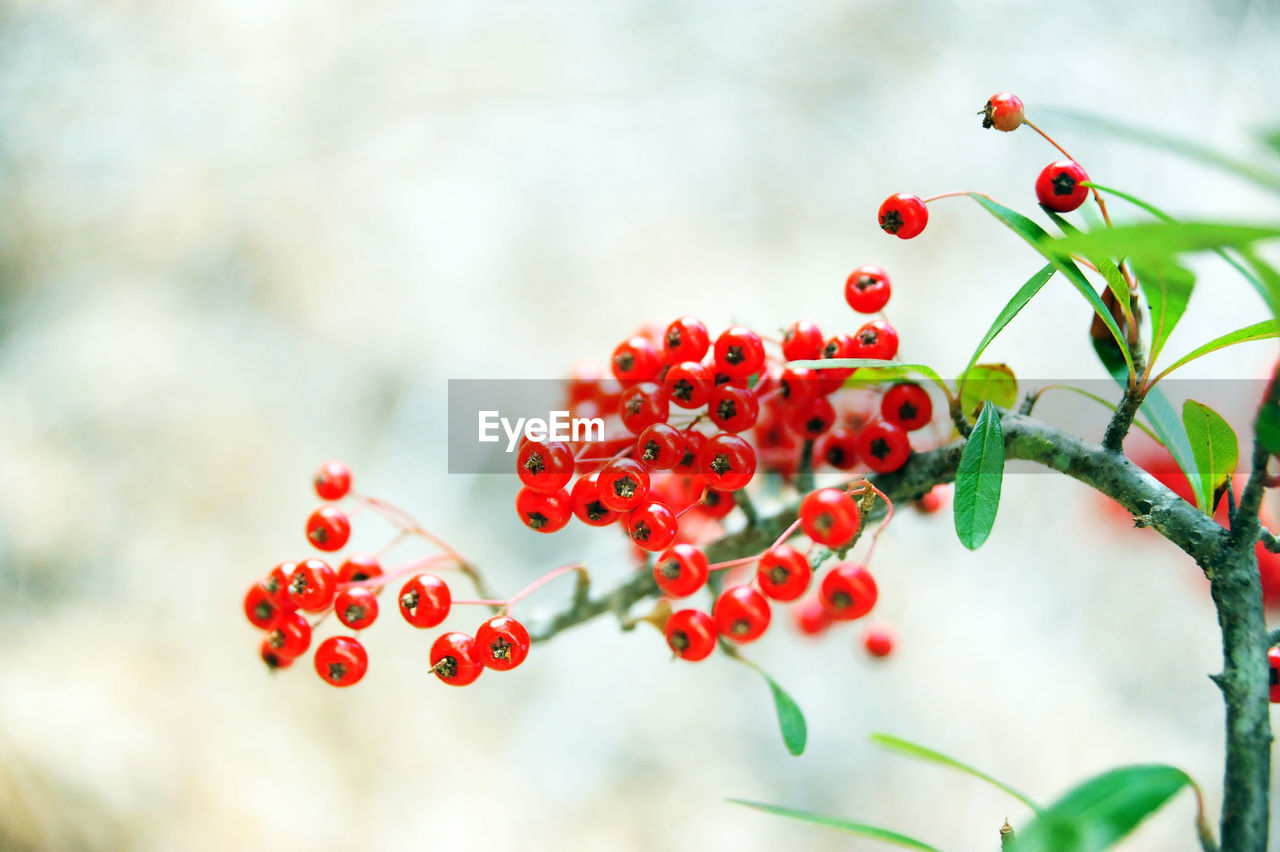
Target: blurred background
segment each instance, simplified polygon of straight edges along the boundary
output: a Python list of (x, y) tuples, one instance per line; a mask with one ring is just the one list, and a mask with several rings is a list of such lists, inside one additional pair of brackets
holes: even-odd
[[(751, 651), (807, 711), (811, 740), (803, 758), (785, 754), (763, 681), (729, 659), (674, 665), (659, 634), (602, 620), (537, 647), (520, 670), (449, 690), (425, 672), (430, 638), (389, 614), (365, 636), (372, 666), (354, 690), (324, 686), (306, 662), (269, 677), (240, 606), (246, 587), (278, 561), (301, 556), (313, 467), (330, 456), (350, 462), (360, 489), (398, 501), (474, 559), (508, 593), (558, 563), (585, 556), (603, 585), (632, 570), (623, 543), (577, 524), (551, 538), (522, 529), (511, 509), (513, 479), (447, 475), (444, 408), (449, 378), (557, 378), (579, 357), (603, 358), (640, 323), (694, 313), (717, 330), (735, 319), (768, 330), (807, 316), (833, 331), (861, 324), (842, 302), (843, 276), (863, 262), (890, 270), (902, 356), (954, 375), (1001, 304), (1041, 262), (1021, 241), (965, 199), (938, 203), (920, 239), (893, 241), (875, 227), (875, 210), (888, 193), (980, 189), (1021, 210), (1034, 210), (1033, 178), (1057, 154), (1034, 134), (983, 132), (976, 114), (993, 91), (1014, 90), (1036, 111), (1052, 106), (1097, 112), (1249, 157), (1256, 133), (1275, 126), (1280, 16), (1272, 3), (757, 2), (307, 3), (59, 2), (0, 3), (0, 848), (849, 849), (865, 843), (730, 806), (726, 796), (762, 800), (878, 822), (952, 849), (995, 849), (1002, 819), (1026, 822), (1025, 808), (977, 782), (874, 750), (866, 734), (882, 729), (957, 755), (1046, 801), (1088, 775), (1125, 762), (1174, 762), (1203, 782), (1216, 815), (1221, 787), (1221, 701), (1206, 675), (1221, 665), (1215, 617), (1196, 567), (1164, 541), (1115, 521), (1085, 487), (1053, 475), (1011, 475), (994, 535), (976, 554), (956, 543), (949, 516), (901, 515), (875, 554), (882, 601), (872, 619), (899, 632), (899, 650), (877, 663), (860, 650), (861, 623), (812, 642), (778, 628)], [(1235, 179), (1111, 138), (1065, 129), (1061, 139), (1095, 177), (1186, 216), (1275, 222), (1276, 203)], [(989, 350), (1028, 382), (1102, 378), (1085, 333), (1089, 309), (1057, 278)], [(1261, 316), (1257, 297), (1223, 265), (1205, 262), (1189, 314), (1168, 345), (1171, 356)], [(1126, 849), (1194, 849), (1191, 796), (1184, 794), (1133, 837)], [(1276, 353), (1259, 343), (1187, 367), (1189, 379), (1259, 378)], [(355, 541), (376, 547), (388, 528), (362, 515)], [(563, 601), (567, 582), (528, 601), (531, 617)], [(474, 610), (448, 623), (472, 631)]]

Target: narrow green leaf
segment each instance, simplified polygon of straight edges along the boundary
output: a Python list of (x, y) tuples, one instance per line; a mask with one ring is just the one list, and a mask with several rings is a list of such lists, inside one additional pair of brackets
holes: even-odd
[(1011, 368), (1005, 364), (979, 364), (970, 367), (959, 377), (960, 401), (962, 410), (967, 413), (976, 412), (983, 402), (990, 401), (994, 406), (1011, 409), (1017, 400), (1018, 387), (1016, 378)]
[(768, 684), (774, 701), (781, 733), (786, 747), (792, 755), (799, 756), (805, 750), (807, 739), (807, 726), (805, 718), (799, 707), (786, 691), (768, 675), (761, 671)]
[(972, 551), (985, 542), (993, 526), (999, 505), (1005, 456), (1003, 434), (998, 413), (990, 402), (985, 402), (962, 451), (956, 474), (954, 490), (954, 521), (957, 534), (961, 543)]
[(1193, 783), (1189, 776), (1177, 768), (1160, 765), (1140, 765), (1119, 768), (1099, 775), (1074, 788), (1017, 833), (1014, 849), (1018, 852), (1100, 852), (1120, 841), (1182, 789)]
[(800, 360), (788, 362), (788, 366), (815, 369), (843, 369), (856, 368), (860, 371), (865, 370), (872, 370), (876, 381), (887, 381), (904, 377), (912, 373), (924, 376), (932, 381), (949, 394), (949, 389), (938, 373), (928, 366), (920, 364), (907, 364), (891, 361), (872, 359), (818, 359), (814, 360)]
[(1271, 307), (1277, 322), (1280, 323), (1280, 273), (1273, 267), (1261, 259), (1251, 247), (1244, 247), (1238, 250), (1241, 257), (1253, 271), (1261, 283), (1261, 289), (1265, 299)]
[(1134, 264), (1134, 271), (1148, 303), (1152, 324), (1151, 350), (1148, 360), (1155, 362), (1174, 328), (1184, 313), (1195, 283), (1195, 277), (1190, 271), (1175, 263), (1142, 261)]
[[(1103, 277), (1117, 304), (1121, 306), (1127, 326), (1131, 320), (1133, 311), (1128, 284), (1118, 266), (1109, 257), (1098, 255), (1089, 255), (1087, 259)], [(1046, 208), (1045, 211), (1066, 235), (1076, 235), (1082, 232), (1059, 214)]]
[(980, 194), (968, 193), (971, 197), (1026, 241), (1060, 271), (1091, 305), (1115, 338), (1130, 372), (1132, 372), (1132, 358), (1127, 345), (1125, 336), (1093, 287), (1070, 257), (1044, 247), (1046, 243), (1056, 243), (1039, 225), (1022, 215)]
[(1221, 336), (1197, 348), (1167, 367), (1154, 379), (1153, 383), (1162, 379), (1176, 369), (1202, 356), (1226, 347), (1240, 343), (1258, 341), (1280, 337), (1280, 332), (1274, 320), (1266, 320), (1255, 324), (1242, 328)]
[(1215, 410), (1193, 400), (1186, 400), (1183, 405), (1182, 419), (1199, 473), (1200, 484), (1197, 492), (1211, 497), (1201, 508), (1208, 514), (1213, 514), (1212, 497), (1235, 471), (1238, 461), (1238, 438), (1229, 424)]
[(986, 349), (995, 338), (1047, 283), (1057, 269), (1051, 263), (1046, 265), (1029, 278), (1002, 309), (978, 345), (966, 367), (966, 371), (976, 363)]
[(809, 823), (815, 825), (888, 843), (911, 849), (922, 850), (926, 852), (941, 852), (937, 848), (916, 839), (886, 829), (805, 811), (774, 805), (738, 799), (728, 799), (729, 802), (776, 815)]
[(1148, 222), (1089, 231), (1056, 239), (1046, 234), (1043, 240), (1045, 250), (1064, 256), (1075, 254), (1093, 256), (1163, 258), (1176, 254), (1229, 247), (1245, 247), (1255, 242), (1280, 238), (1280, 228), (1204, 222)]
[(1043, 809), (1029, 797), (1012, 787), (967, 764), (941, 753), (912, 742), (885, 733), (873, 733), (869, 736), (872, 742), (890, 751), (923, 760), (939, 764), (963, 772), (988, 783), (1007, 793), (1025, 804), (1035, 812), (1040, 813)]
[(1183, 423), (1159, 387), (1150, 387), (1138, 412), (1145, 416), (1162, 443), (1169, 451), (1191, 484), (1198, 507), (1203, 508), (1210, 505), (1211, 494), (1205, 492), (1193, 451)]

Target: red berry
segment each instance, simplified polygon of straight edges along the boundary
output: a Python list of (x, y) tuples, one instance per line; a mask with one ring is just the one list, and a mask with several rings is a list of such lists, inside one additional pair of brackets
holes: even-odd
[(699, 469), (710, 489), (722, 491), (735, 491), (747, 485), (755, 472), (757, 461), (755, 451), (747, 441), (735, 434), (719, 433), (708, 439), (698, 454)]
[(523, 487), (517, 494), (515, 505), (516, 510), (522, 521), (528, 528), (541, 533), (553, 533), (561, 529), (567, 524), (572, 512), (572, 503), (567, 491), (561, 489), (553, 493), (539, 493)]
[(621, 512), (631, 511), (645, 501), (650, 489), (650, 476), (641, 463), (631, 458), (624, 458), (611, 461), (599, 472), (598, 486), (601, 502), (608, 508)]
[(760, 371), (765, 362), (765, 352), (762, 340), (754, 331), (740, 327), (731, 327), (716, 338), (714, 351), (716, 371), (732, 378), (744, 379)]
[(892, 632), (885, 628), (879, 627), (871, 627), (866, 630), (863, 639), (863, 643), (867, 653), (876, 658), (885, 658), (892, 652), (894, 645), (894, 638)]
[(433, 673), (443, 682), (456, 686), (465, 686), (475, 681), (484, 670), (484, 666), (480, 661), (477, 653), (474, 639), (465, 633), (457, 632), (449, 632), (438, 637), (432, 645), (429, 658)]
[(665, 632), (668, 645), (677, 656), (688, 661), (700, 661), (711, 654), (716, 644), (716, 626), (711, 616), (698, 610), (688, 609), (672, 613), (668, 620)]
[(846, 545), (854, 538), (861, 526), (861, 516), (856, 502), (848, 493), (834, 488), (825, 488), (808, 493), (801, 502), (799, 513), (801, 529), (811, 540), (837, 550)]
[(819, 372), (808, 368), (786, 367), (780, 375), (778, 385), (778, 397), (788, 406), (802, 406), (820, 393), (819, 387), (820, 381)]
[(728, 493), (716, 490), (708, 490), (702, 497), (701, 511), (705, 517), (715, 520), (722, 519), (732, 512), (736, 505), (735, 501)]
[(359, 631), (369, 626), (376, 620), (378, 613), (378, 600), (376, 595), (367, 587), (358, 586), (339, 591), (335, 598), (334, 609), (339, 621), (348, 628)]
[(833, 620), (853, 620), (868, 614), (875, 605), (878, 595), (878, 590), (874, 579), (864, 567), (850, 563), (842, 563), (833, 567), (823, 579), (819, 589), (819, 600)]
[(646, 428), (640, 435), (637, 441), (637, 449), (640, 460), (647, 468), (665, 470), (675, 467), (684, 457), (684, 434), (678, 429), (666, 423), (655, 423)]
[(812, 598), (795, 605), (792, 609), (794, 622), (798, 630), (803, 634), (816, 637), (827, 630), (831, 623), (831, 618), (819, 599)]
[(857, 443), (857, 433), (852, 429), (845, 427), (836, 427), (827, 432), (817, 450), (817, 456), (822, 461), (839, 470), (852, 470), (858, 464)]
[(858, 436), (858, 454), (870, 469), (878, 473), (890, 473), (902, 467), (910, 456), (911, 448), (907, 434), (903, 429), (890, 423), (878, 420), (865, 426)]
[(269, 633), (266, 641), (269, 647), (280, 657), (291, 660), (300, 656), (306, 652), (310, 644), (312, 632), (310, 624), (302, 614), (295, 611), (281, 616)]
[(644, 381), (631, 386), (624, 391), (620, 401), (619, 417), (627, 430), (637, 435), (654, 423), (667, 421), (669, 414), (668, 400), (661, 385), (654, 382)]
[(328, 552), (340, 550), (347, 542), (350, 536), (350, 526), (346, 514), (334, 506), (324, 506), (312, 513), (307, 522), (306, 527), (307, 538), (317, 549)]
[(443, 622), (450, 612), (452, 601), (450, 589), (443, 580), (433, 574), (421, 574), (406, 581), (399, 591), (398, 603), (401, 614), (408, 623), (417, 628), (431, 628)]
[(708, 561), (702, 550), (690, 544), (674, 544), (654, 562), (653, 574), (656, 584), (665, 596), (675, 598), (681, 598), (692, 594), (702, 588), (708, 577)]
[(314, 661), (316, 670), (322, 679), (334, 686), (345, 687), (353, 685), (362, 679), (367, 670), (368, 662), (367, 653), (359, 641), (351, 637), (343, 636), (334, 636), (327, 639), (317, 648)]
[(329, 501), (341, 499), (349, 492), (351, 483), (351, 474), (347, 465), (339, 461), (328, 461), (321, 465), (314, 475), (313, 482), (315, 491), (321, 499)]
[(280, 612), (278, 608), (273, 602), (273, 595), (264, 582), (260, 581), (251, 586), (244, 599), (244, 608), (245, 614), (249, 622), (260, 629), (269, 629), (275, 621)]
[(480, 626), (474, 640), (479, 659), (485, 667), (501, 671), (513, 669), (522, 663), (528, 654), (530, 646), (530, 636), (524, 626), (518, 621), (510, 616), (499, 615), (491, 618)]
[[(846, 359), (859, 357), (856, 353), (858, 347), (853, 338), (849, 334), (840, 333), (827, 340), (822, 350), (821, 356), (822, 360), (839, 359)], [(823, 394), (830, 393), (840, 388), (846, 379), (854, 374), (856, 368), (819, 369), (819, 392)]]
[(886, 232), (902, 239), (910, 239), (921, 233), (927, 224), (928, 218), (928, 211), (924, 201), (914, 194), (900, 193), (887, 198), (881, 205), (878, 215), (880, 227)]
[(308, 559), (296, 566), (289, 578), (288, 594), (291, 601), (295, 606), (308, 612), (320, 612), (326, 610), (333, 600), (336, 590), (336, 575), (327, 563), (319, 559)]
[(818, 396), (811, 399), (802, 406), (789, 413), (788, 424), (802, 437), (806, 440), (816, 440), (835, 424), (836, 413), (832, 405), (825, 396)]
[(914, 502), (914, 506), (916, 510), (923, 514), (932, 514), (938, 512), (943, 506), (945, 502), (946, 489), (946, 485), (936, 485)]
[(663, 503), (650, 500), (627, 514), (625, 522), (628, 533), (637, 546), (649, 552), (659, 552), (665, 550), (674, 540), (678, 530), (678, 525), (674, 514), (668, 506)]
[(1273, 647), (1269, 649), (1268, 653), (1269, 673), (1269, 695), (1271, 703), (1280, 703), (1280, 648)]
[(546, 442), (538, 441), (525, 441), (517, 453), (517, 473), (522, 484), (527, 488), (540, 493), (553, 493), (565, 487), (572, 477), (575, 467), (574, 453), (568, 444), (557, 441)]
[(712, 393), (708, 401), (708, 414), (713, 423), (724, 432), (739, 433), (752, 427), (759, 416), (759, 405), (755, 393), (750, 389), (731, 384), (719, 385)]
[(918, 384), (911, 382), (903, 382), (894, 385), (883, 396), (881, 402), (881, 413), (885, 420), (909, 432), (923, 428), (932, 420), (933, 412), (931, 399), (927, 391)]
[(874, 320), (862, 326), (854, 335), (854, 357), (867, 359), (890, 360), (897, 354), (899, 340), (896, 330), (885, 320)]
[(697, 409), (706, 403), (714, 386), (714, 380), (711, 371), (701, 363), (690, 361), (674, 364), (667, 371), (663, 380), (664, 390), (670, 402), (684, 409)]
[(657, 350), (646, 337), (636, 336), (618, 345), (613, 352), (611, 364), (613, 374), (624, 386), (636, 382), (652, 380), (657, 376), (662, 364), (662, 360)]
[(681, 432), (684, 439), (684, 451), (681, 459), (673, 469), (675, 473), (697, 474), (699, 470), (697, 459), (698, 454), (707, 441), (707, 436), (692, 427)]
[(1054, 162), (1044, 168), (1036, 180), (1035, 189), (1038, 200), (1045, 207), (1058, 212), (1070, 212), (1080, 207), (1088, 197), (1089, 192), (1088, 188), (1081, 186), (1081, 182), (1088, 181), (1089, 177), (1079, 164), (1071, 160), (1063, 160)]
[(777, 544), (763, 554), (759, 562), (757, 572), (757, 583), (764, 595), (776, 601), (787, 602), (796, 600), (807, 590), (812, 576), (812, 570), (806, 556), (798, 550), (788, 544)]
[(340, 584), (364, 581), (382, 575), (383, 569), (375, 556), (365, 553), (351, 553), (339, 568), (336, 581)]
[(607, 507), (600, 499), (599, 482), (599, 472), (593, 472), (579, 478), (575, 483), (571, 493), (572, 512), (581, 521), (591, 526), (604, 527), (618, 520), (619, 513)]
[(724, 590), (713, 606), (712, 616), (720, 635), (737, 643), (747, 643), (759, 638), (766, 631), (771, 619), (771, 611), (767, 600), (760, 592), (748, 585), (739, 585)]
[(891, 296), (891, 282), (884, 270), (878, 266), (864, 265), (854, 270), (846, 280), (845, 297), (848, 304), (857, 312), (867, 314), (877, 313), (885, 307)]
[(785, 330), (782, 342), (782, 349), (784, 357), (789, 361), (806, 360), (813, 360), (821, 357), (824, 342), (822, 334), (819, 328), (814, 322), (807, 320), (799, 320)]
[(288, 668), (294, 662), (294, 658), (286, 657), (277, 652), (271, 645), (269, 639), (263, 641), (260, 647), (260, 657), (271, 671)]
[(289, 577), (296, 566), (294, 562), (282, 562), (275, 566), (262, 582), (265, 587), (270, 594), (271, 603), (280, 611), (291, 611), (297, 607), (289, 598), (288, 591)]
[(700, 320), (686, 315), (674, 321), (667, 328), (663, 337), (663, 357), (667, 364), (677, 364), (681, 362), (696, 362), (701, 360), (708, 351), (710, 344), (707, 328)]
[(984, 116), (982, 126), (987, 129), (994, 128), (1000, 131), (1009, 132), (1017, 129), (1024, 122), (1024, 103), (1017, 96), (1007, 92), (1000, 92), (990, 97), (981, 114)]

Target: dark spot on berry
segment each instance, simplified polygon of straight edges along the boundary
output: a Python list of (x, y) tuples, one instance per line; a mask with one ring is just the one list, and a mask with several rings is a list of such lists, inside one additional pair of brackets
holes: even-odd
[(1054, 194), (1060, 196), (1068, 196), (1072, 194), (1076, 188), (1077, 182), (1073, 176), (1064, 171), (1059, 173), (1053, 178), (1052, 182)]
[(489, 647), (491, 657), (496, 660), (510, 660), (512, 644), (505, 637), (499, 636)]
[(731, 399), (721, 399), (717, 406), (717, 416), (722, 420), (731, 420), (737, 416), (736, 403)]
[(305, 574), (300, 573), (292, 578), (289, 587), (289, 592), (294, 595), (300, 595), (308, 588), (308, 582)]
[(262, 659), (269, 669), (274, 671), (282, 666), (283, 662), (279, 656), (273, 653), (266, 653), (262, 655)]
[(681, 567), (679, 561), (674, 559), (669, 559), (658, 564), (658, 572), (666, 579), (672, 580), (679, 577), (681, 573)]
[(1275, 666), (1270, 667), (1269, 680), (1269, 685), (1273, 687), (1280, 685), (1280, 671)]
[(730, 472), (733, 468), (730, 460), (727, 454), (717, 453), (709, 468), (716, 474), (721, 475)]
[(651, 530), (644, 521), (638, 521), (631, 530), (631, 535), (634, 540), (640, 542), (647, 542), (651, 534)]
[(984, 115), (982, 126), (985, 129), (991, 129), (994, 125), (993, 119), (994, 105), (992, 101), (988, 100), (985, 106), (982, 114)]
[(345, 664), (338, 662), (328, 664), (328, 672), (327, 676), (330, 681), (337, 683), (344, 679), (347, 672), (347, 668)]
[(771, 582), (775, 585), (782, 585), (789, 579), (791, 572), (783, 566), (777, 565), (770, 570), (768, 575)]
[(827, 449), (825, 456), (826, 461), (833, 466), (838, 467), (844, 463), (846, 457), (843, 448), (836, 446), (832, 446)]
[(615, 481), (613, 487), (616, 496), (623, 498), (630, 498), (635, 494), (639, 483), (628, 475), (625, 475)]
[(433, 667), (433, 671), (438, 675), (446, 680), (450, 680), (456, 677), (458, 672), (458, 662), (453, 656), (447, 656), (441, 658)]
[(639, 413), (643, 404), (643, 399), (641, 395), (637, 394), (628, 398), (626, 402), (626, 410), (629, 415), (634, 415)]
[(864, 274), (859, 276), (855, 282), (855, 288), (860, 291), (864, 291), (876, 285), (877, 279), (869, 275)]
[(274, 594), (279, 590), (280, 585), (278, 580), (274, 575), (268, 577), (264, 584), (265, 588), (270, 592)]
[(618, 371), (622, 373), (630, 372), (635, 366), (635, 355), (629, 352), (618, 353), (614, 358), (614, 363)]
[(686, 451), (679, 465), (686, 468), (691, 467), (696, 463), (696, 455), (691, 451)]
[(675, 651), (680, 652), (686, 650), (690, 645), (690, 641), (686, 632), (680, 631), (674, 631), (670, 637), (669, 644)]
[(873, 328), (868, 328), (858, 332), (858, 339), (861, 344), (865, 346), (871, 346), (877, 343), (879, 336), (878, 332)]
[(737, 635), (747, 635), (751, 630), (751, 623), (746, 619), (738, 619), (733, 622), (731, 626), (731, 632)]
[(352, 604), (345, 609), (343, 613), (343, 622), (361, 621), (365, 616), (367, 610), (363, 605)]
[(525, 469), (536, 475), (545, 471), (545, 465), (541, 454), (536, 452), (531, 452), (524, 465)]
[(652, 461), (657, 459), (660, 449), (659, 445), (656, 440), (652, 438), (645, 443), (642, 454), (641, 459), (645, 461)]
[(418, 591), (412, 590), (401, 596), (400, 603), (402, 609), (410, 615), (415, 615), (420, 601)]
[(682, 336), (681, 329), (677, 327), (671, 329), (667, 332), (665, 340), (668, 348), (675, 349), (679, 347), (682, 343)]
[(904, 222), (900, 212), (896, 210), (892, 210), (880, 216), (880, 225), (883, 230), (891, 234), (896, 234), (899, 229), (903, 226)]
[(273, 613), (273, 608), (271, 604), (266, 601), (258, 601), (254, 607), (254, 613), (257, 618), (264, 620), (270, 617)]
[(919, 414), (918, 408), (909, 402), (905, 402), (899, 406), (898, 413), (899, 419), (903, 421), (913, 421)]
[(362, 571), (359, 571), (351, 575), (351, 581), (358, 582), (368, 580), (372, 575)]
[(725, 361), (731, 365), (736, 365), (745, 360), (745, 354), (741, 345), (731, 345), (726, 348)]
[(586, 505), (586, 510), (588, 518), (593, 521), (598, 521), (608, 516), (610, 510), (598, 501), (592, 501)]
[(705, 494), (702, 499), (703, 504), (713, 509), (718, 506), (725, 497), (720, 491), (708, 490)]
[(539, 530), (546, 526), (548, 522), (548, 518), (543, 513), (537, 512), (532, 512), (527, 515), (526, 521), (529, 527), (534, 530)]
[(816, 416), (805, 422), (805, 429), (807, 433), (816, 435), (823, 433), (827, 422), (822, 418)]
[(832, 603), (837, 609), (842, 610), (851, 606), (853, 602), (849, 594), (843, 591), (836, 591), (831, 598)]
[(285, 643), (285, 637), (282, 630), (276, 629), (277, 630), (272, 630), (268, 636), (268, 642), (272, 648), (281, 648)]
[(692, 383), (685, 379), (681, 378), (675, 382), (672, 388), (672, 397), (683, 402), (688, 402), (691, 398), (693, 387)]
[(317, 527), (309, 531), (308, 536), (310, 540), (318, 546), (324, 545), (329, 540), (329, 533), (324, 527)]
[(716, 373), (714, 376), (714, 385), (719, 386), (730, 382), (731, 378), (728, 374), (720, 373)]
[(870, 453), (879, 460), (883, 460), (890, 455), (892, 449), (886, 439), (882, 437), (878, 437), (873, 439), (870, 445)]
[(814, 518), (813, 525), (818, 531), (825, 534), (829, 532), (833, 526), (833, 519), (829, 513), (823, 512)]

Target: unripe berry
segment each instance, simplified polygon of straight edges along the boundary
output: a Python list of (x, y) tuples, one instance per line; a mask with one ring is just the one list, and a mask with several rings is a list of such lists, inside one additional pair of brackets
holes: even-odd
[(1021, 126), (1024, 120), (1024, 105), (1021, 99), (1012, 93), (1001, 92), (991, 96), (980, 114), (984, 116), (982, 126), (988, 129), (992, 128), (1005, 132), (1011, 132)]

